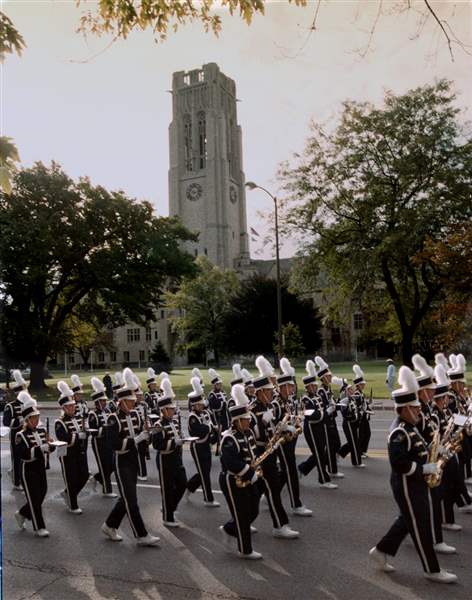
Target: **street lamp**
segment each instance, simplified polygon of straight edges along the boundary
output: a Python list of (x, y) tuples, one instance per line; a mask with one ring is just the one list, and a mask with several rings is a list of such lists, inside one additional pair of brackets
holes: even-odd
[(278, 355), (279, 361), (283, 354), (283, 344), (282, 321), (282, 306), (281, 287), (280, 268), (279, 245), (278, 216), (278, 211), (277, 198), (266, 189), (249, 180), (245, 185), (248, 189), (252, 190), (259, 189), (265, 192), (269, 196), (271, 197), (274, 202), (275, 222), (276, 259), (276, 273), (277, 295), (277, 310), (278, 332)]

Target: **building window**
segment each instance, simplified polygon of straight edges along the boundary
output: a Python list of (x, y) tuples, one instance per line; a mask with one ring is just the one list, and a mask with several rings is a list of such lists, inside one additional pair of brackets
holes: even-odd
[(117, 358), (117, 356), (116, 352), (110, 352), (110, 361), (112, 362), (116, 362)]
[(208, 253), (208, 252), (207, 248), (204, 248), (204, 253), (207, 257)]
[(165, 311), (163, 310), (161, 310), (161, 319), (164, 319), (165, 317)]
[(194, 254), (196, 258), (198, 255), (198, 249), (194, 249)]
[(333, 346), (338, 347), (341, 343), (341, 335), (340, 328), (338, 327), (333, 327), (331, 330), (331, 334), (332, 342)]
[(132, 329), (127, 329), (127, 341), (128, 343), (132, 343), (138, 341), (140, 341), (140, 329), (138, 328), (130, 328)]
[(139, 353), (139, 359), (140, 361), (144, 361), (145, 359), (145, 352), (144, 350), (140, 350)]
[(158, 338), (158, 334), (157, 329), (154, 333), (154, 339), (157, 340)]
[(123, 358), (124, 362), (129, 362), (130, 356), (130, 355), (129, 351), (124, 351), (123, 354)]
[(199, 143), (198, 147), (199, 151), (199, 169), (206, 169), (207, 151), (206, 123), (206, 118), (204, 112), (200, 112), (198, 115), (198, 139)]
[(198, 74), (198, 82), (204, 82), (204, 72), (202, 71), (201, 70)]
[(233, 230), (232, 232), (232, 238), (234, 241), (235, 238), (235, 234)]
[(70, 364), (74, 364), (75, 362), (75, 357), (74, 353), (69, 353), (68, 356), (68, 361)]
[(363, 314), (361, 313), (355, 313), (353, 316), (353, 325), (355, 330), (362, 330), (364, 325), (363, 322)]
[(105, 357), (104, 352), (99, 352), (98, 355), (98, 361), (99, 363), (103, 363), (105, 361)]
[(145, 337), (146, 341), (151, 341), (152, 337), (152, 333), (151, 328), (146, 328)]
[(192, 146), (192, 123), (190, 115), (184, 115), (184, 144), (185, 166), (187, 171), (193, 171)]

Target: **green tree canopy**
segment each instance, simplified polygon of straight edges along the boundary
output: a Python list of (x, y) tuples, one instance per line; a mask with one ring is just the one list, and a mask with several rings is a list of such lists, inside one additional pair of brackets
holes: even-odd
[[(255, 275), (242, 282), (241, 289), (231, 300), (231, 306), (225, 318), (225, 346), (231, 353), (252, 354), (266, 353), (270, 355), (273, 351), (274, 332), (277, 332), (277, 321), (276, 280), (260, 275)], [(311, 300), (302, 300), (288, 291), (286, 283), (282, 282), (282, 309), (283, 323), (291, 323), (298, 328), (301, 334), (302, 344), (307, 351), (314, 351), (320, 346), (320, 322)]]
[(418, 88), (400, 96), (387, 92), (381, 109), (366, 103), (345, 102), (339, 124), (330, 132), (314, 124), (304, 154), (296, 157), (293, 165), (283, 164), (280, 173), (286, 195), (284, 205), (286, 225), (303, 233), (305, 242), (301, 266), (305, 283), (314, 284), (321, 270), (326, 272), (329, 287), (338, 289), (340, 294), (367, 298), (374, 288), (382, 290), (401, 332), (403, 360), (409, 361), (415, 334), (423, 320), (443, 292), (448, 266), (439, 263), (423, 252), (427, 240), (440, 240), (450, 228), (470, 220), (472, 213), (472, 141), (460, 121), (460, 112), (455, 106), (455, 96), (450, 82), (443, 80), (435, 84)]
[(200, 272), (193, 278), (185, 277), (177, 290), (166, 294), (166, 301), (167, 307), (177, 312), (171, 317), (173, 330), (180, 336), (180, 348), (187, 350), (195, 349), (214, 352), (215, 362), (219, 363), (220, 354), (223, 347), (223, 334), (226, 315), (232, 299), (240, 286), (235, 272), (231, 270), (223, 270), (212, 264), (206, 257), (200, 256), (195, 260)]
[(124, 324), (128, 319), (138, 323), (144, 323), (154, 318), (154, 311), (161, 301), (164, 289), (176, 283), (180, 277), (194, 272), (193, 257), (180, 250), (180, 241), (195, 239), (176, 218), (157, 218), (150, 203), (131, 200), (122, 192), (110, 192), (99, 186), (93, 186), (87, 178), (74, 182), (55, 162), (48, 167), (38, 162), (32, 168), (21, 170), (15, 176), (11, 195), (0, 194), (0, 299), (2, 303), (2, 338), (11, 358), (31, 364), (31, 383), (34, 388), (43, 385), (43, 367), (49, 355), (63, 348), (63, 331), (68, 319), (77, 312), (82, 320), (85, 306), (92, 322), (113, 326)]

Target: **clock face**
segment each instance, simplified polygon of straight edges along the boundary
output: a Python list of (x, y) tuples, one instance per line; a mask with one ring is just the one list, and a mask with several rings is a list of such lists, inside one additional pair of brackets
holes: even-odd
[(189, 200), (194, 201), (198, 200), (202, 195), (202, 188), (200, 184), (196, 183), (191, 183), (188, 187), (186, 191), (186, 195)]
[(234, 205), (237, 201), (237, 192), (235, 188), (231, 186), (230, 191), (230, 200)]

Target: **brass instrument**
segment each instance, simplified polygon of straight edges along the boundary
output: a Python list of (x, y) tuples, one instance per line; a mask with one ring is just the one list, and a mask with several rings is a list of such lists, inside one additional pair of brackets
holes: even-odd
[[(454, 419), (451, 418), (444, 431), (441, 437), (439, 429), (434, 432), (433, 437), (428, 455), (428, 463), (437, 463), (437, 472), (425, 476), (426, 483), (431, 489), (439, 486), (441, 482), (445, 467), (448, 461), (461, 449), (463, 437), (462, 427), (454, 432)], [(440, 457), (439, 452), (440, 446), (444, 448)]]

